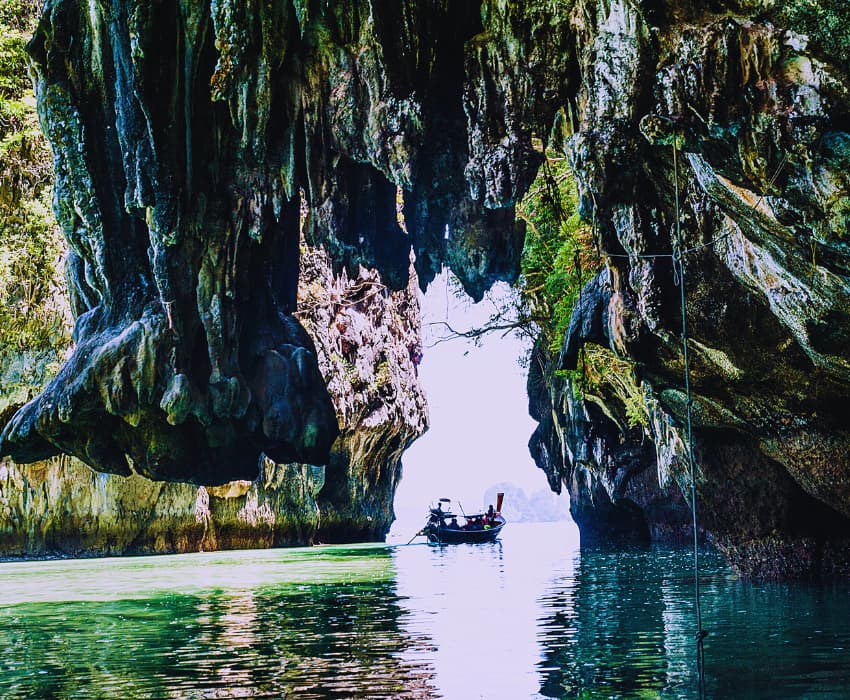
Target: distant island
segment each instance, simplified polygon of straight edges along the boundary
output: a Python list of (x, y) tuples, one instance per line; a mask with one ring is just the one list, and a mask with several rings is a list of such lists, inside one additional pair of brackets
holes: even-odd
[(504, 492), (505, 496), (502, 513), (509, 522), (551, 522), (567, 520), (571, 518), (569, 510), (569, 497), (565, 494), (556, 494), (547, 488), (543, 488), (529, 495), (521, 488), (512, 483), (502, 482), (489, 487), (484, 494), (484, 505), (496, 504), (496, 496), (498, 492)]

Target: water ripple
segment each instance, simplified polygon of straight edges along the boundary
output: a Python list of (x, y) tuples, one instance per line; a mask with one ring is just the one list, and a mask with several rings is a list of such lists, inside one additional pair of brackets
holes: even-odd
[[(512, 526), (494, 545), (446, 547), (370, 545), (126, 559), (7, 563), (0, 566), (0, 697), (123, 698), (386, 698), (420, 700), (435, 698), (689, 698), (695, 696), (692, 587), (689, 552), (659, 548), (616, 551), (578, 549), (572, 529), (565, 526)], [(845, 698), (850, 679), (848, 618), (850, 602), (848, 586), (758, 586), (737, 581), (716, 554), (706, 552), (703, 579), (709, 697), (716, 698)]]

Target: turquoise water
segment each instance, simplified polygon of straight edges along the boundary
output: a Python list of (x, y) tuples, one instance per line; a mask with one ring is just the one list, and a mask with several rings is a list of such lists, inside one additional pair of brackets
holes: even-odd
[[(620, 552), (577, 549), (574, 527), (559, 525), (508, 525), (499, 544), (451, 547), (366, 545), (134, 558), (0, 564), (0, 698), (218, 698), (241, 697), (327, 698), (696, 698), (692, 640), (693, 624), (689, 552), (658, 548)], [(706, 643), (707, 695), (714, 698), (847, 698), (850, 694), (850, 586), (751, 585), (737, 580), (718, 557), (708, 554), (703, 573), (705, 625), (712, 631)]]

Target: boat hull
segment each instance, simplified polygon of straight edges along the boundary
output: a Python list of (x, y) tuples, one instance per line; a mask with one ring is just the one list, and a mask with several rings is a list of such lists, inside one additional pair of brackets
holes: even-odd
[(458, 530), (441, 527), (430, 527), (426, 534), (429, 542), (435, 544), (475, 544), (493, 542), (499, 535), (505, 523), (501, 523), (488, 529), (478, 530)]

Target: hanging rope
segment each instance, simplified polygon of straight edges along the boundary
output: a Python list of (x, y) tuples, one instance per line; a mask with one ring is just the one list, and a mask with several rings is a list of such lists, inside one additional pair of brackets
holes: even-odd
[(817, 242), (813, 235), (810, 241), (811, 254), (812, 258), (811, 275), (813, 278), (817, 271), (817, 259), (816, 255), (817, 251)]
[[(696, 494), (696, 471), (693, 450), (692, 417), (693, 401), (691, 392), (686, 307), (686, 270), (684, 262), (687, 255), (708, 248), (733, 235), (735, 231), (729, 231), (707, 242), (687, 248), (683, 246), (681, 231), (681, 211), (679, 195), (678, 164), (678, 142), (675, 136), (673, 142), (673, 164), (675, 221), (672, 252), (631, 255), (626, 254), (606, 253), (607, 258), (644, 259), (671, 258), (673, 267), (673, 282), (679, 287), (682, 325), (681, 337), (684, 365), (684, 386), (686, 398), (686, 433), (687, 437), (686, 454), (689, 469), (690, 489), (690, 502), (692, 513), (694, 589), (694, 604), (696, 627), (695, 637), (699, 695), (702, 699), (705, 695), (705, 669), (704, 640), (709, 633), (703, 628), (699, 574), (700, 567)], [(788, 159), (787, 152), (779, 163), (763, 193), (751, 207), (751, 211), (757, 209), (775, 182)], [(816, 243), (811, 243), (813, 275), (816, 265)], [(596, 238), (596, 209), (594, 196), (593, 226)]]
[(178, 362), (178, 345), (179, 335), (174, 322), (174, 315), (173, 310), (176, 300), (166, 300), (160, 297), (161, 304), (166, 316), (169, 331), (172, 336), (172, 341), (170, 351), (170, 361), (173, 373), (176, 375), (183, 373)]
[(597, 203), (593, 190), (589, 190), (592, 201), (592, 234), (595, 245), (597, 257), (601, 260), (602, 256), (601, 243), (597, 222)]
[(673, 243), (673, 256), (674, 276), (678, 278), (680, 293), (682, 328), (681, 336), (684, 362), (684, 385), (686, 397), (687, 443), (686, 447), (690, 478), (690, 495), (692, 514), (693, 538), (694, 592), (697, 629), (695, 634), (698, 678), (701, 697), (704, 692), (704, 640), (708, 633), (703, 629), (702, 620), (699, 569), (698, 523), (696, 501), (695, 462), (693, 454), (692, 421), (692, 399), (690, 385), (690, 380), (686, 307), (686, 282), (681, 233), (681, 218), (679, 196), (677, 141), (674, 136), (673, 146), (674, 197), (675, 207), (675, 235)]

